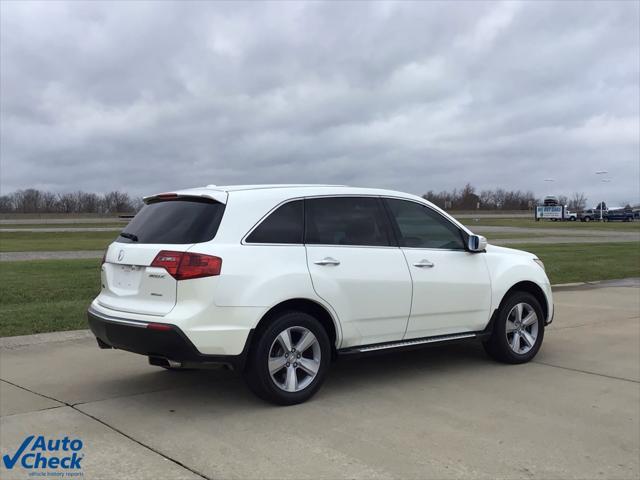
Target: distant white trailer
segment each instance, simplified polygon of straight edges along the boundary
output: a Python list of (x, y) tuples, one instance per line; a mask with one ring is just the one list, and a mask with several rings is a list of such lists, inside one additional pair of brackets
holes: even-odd
[(562, 205), (551, 206), (537, 205), (535, 211), (535, 218), (537, 222), (542, 219), (565, 220), (566, 214), (566, 207)]

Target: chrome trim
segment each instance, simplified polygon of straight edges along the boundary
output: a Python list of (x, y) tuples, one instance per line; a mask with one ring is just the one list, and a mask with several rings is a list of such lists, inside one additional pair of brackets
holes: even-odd
[(246, 242), (246, 238), (272, 213), (281, 206), (287, 203), (300, 200), (322, 198), (340, 198), (344, 197), (371, 198), (403, 200), (417, 204), (425, 207), (458, 229), (464, 231), (469, 235), (474, 235), (467, 227), (450, 215), (433, 208), (426, 200), (420, 201), (413, 198), (408, 198), (400, 196), (386, 195), (362, 194), (321, 194), (319, 195), (312, 195), (292, 197), (282, 201), (276, 205), (260, 218), (242, 238), (240, 244), (246, 246), (320, 246), (333, 247), (337, 246), (342, 247), (371, 248), (392, 248), (425, 249), (468, 252), (465, 248), (461, 249), (447, 249), (416, 247), (405, 247), (398, 245), (382, 245), (378, 246), (364, 245), (346, 245), (324, 244), (293, 243), (289, 244), (275, 243), (256, 243)]
[(421, 268), (431, 268), (435, 266), (435, 264), (425, 259), (424, 259), (419, 262), (415, 263), (413, 263), (413, 266)]
[(331, 257), (325, 257), (324, 259), (315, 261), (313, 263), (317, 265), (324, 266), (328, 265), (335, 266), (336, 266), (340, 265), (340, 261), (335, 259)]
[[(254, 225), (243, 237), (240, 242), (243, 246), (310, 246), (333, 247), (375, 248), (400, 248), (400, 245), (348, 245), (328, 244), (298, 243), (285, 244), (281, 243), (258, 243), (246, 242), (246, 238), (265, 221), (267, 217), (271, 215), (275, 210), (284, 205), (291, 202), (301, 200), (321, 198), (341, 198), (345, 197), (368, 198), (384, 198), (379, 195), (353, 194), (327, 194), (323, 195), (310, 195), (298, 197), (292, 197), (282, 201), (275, 206), (259, 219)], [(430, 205), (421, 204), (428, 207)], [(389, 239), (392, 241), (395, 239)]]
[(412, 340), (402, 341), (378, 345), (367, 346), (358, 348), (358, 347), (353, 348), (353, 351), (362, 352), (367, 352), (395, 348), (399, 348), (409, 346), (426, 344), (461, 339), (473, 338), (478, 335), (474, 333), (470, 333), (468, 334), (458, 334), (436, 337)]
[(172, 360), (167, 358), (166, 360), (167, 360), (169, 367), (174, 368), (180, 368), (182, 367), (182, 363), (177, 361)]
[(312, 247), (335, 248), (364, 248), (387, 249), (400, 249), (403, 247), (393, 246), (389, 246), (367, 245), (354, 245), (332, 244), (305, 244), (304, 247)]
[(92, 307), (88, 308), (88, 313), (101, 319), (108, 322), (115, 323), (132, 326), (140, 328), (146, 328), (149, 322), (145, 322), (132, 320), (127, 320), (116, 317), (112, 317), (112, 316), (101, 313), (97, 311)]
[(436, 214), (444, 218), (448, 222), (453, 224), (456, 228), (461, 229), (468, 234), (473, 234), (473, 232), (466, 226), (459, 221), (452, 215), (441, 209), (427, 200), (423, 199), (425, 201), (419, 201), (413, 198), (408, 198), (399, 196), (389, 195), (383, 195), (379, 197), (381, 198), (403, 200), (415, 203), (426, 207), (432, 211)]

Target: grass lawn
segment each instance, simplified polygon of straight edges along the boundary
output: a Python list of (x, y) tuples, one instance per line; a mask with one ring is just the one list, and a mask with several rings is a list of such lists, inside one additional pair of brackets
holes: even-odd
[(86, 310), (91, 301), (100, 290), (100, 259), (88, 260), (60, 260), (9, 262), (0, 262), (0, 274), (2, 278), (0, 285), (0, 336), (10, 336), (55, 331), (73, 330), (87, 328), (86, 317)]
[(117, 228), (124, 229), (128, 222), (114, 222), (112, 223), (39, 223), (35, 224), (15, 223), (6, 223), (0, 224), (0, 229), (29, 229), (52, 228)]
[(0, 251), (5, 252), (28, 251), (59, 251), (82, 250), (104, 250), (117, 236), (119, 232), (113, 231), (105, 232), (0, 232)]
[(486, 237), (490, 243), (492, 240), (507, 239), (519, 239), (540, 238), (549, 236), (549, 233), (544, 232), (536, 233), (522, 232), (524, 233), (513, 232), (509, 232), (505, 233), (501, 232), (486, 232), (488, 233), (480, 234)]
[[(86, 328), (86, 308), (99, 291), (100, 271), (98, 259), (85, 260), (56, 260), (13, 262), (0, 262), (0, 274), (2, 278), (0, 285), (0, 336), (8, 336)], [(640, 275), (640, 243), (605, 243), (601, 244), (570, 244), (540, 245), (534, 244), (518, 245), (517, 248), (534, 253), (543, 260), (552, 284), (622, 278)]]
[(566, 229), (611, 230), (634, 231), (640, 231), (640, 221), (630, 222), (598, 222), (600, 221), (584, 222), (577, 221), (571, 222), (556, 222), (545, 220), (541, 220), (537, 222), (533, 219), (519, 218), (477, 218), (477, 223), (472, 216), (463, 216), (455, 218), (470, 228), (474, 226), (502, 226), (547, 229)]
[(535, 254), (544, 262), (547, 274), (552, 284), (625, 278), (632, 277), (640, 277), (640, 242), (625, 242), (623, 243), (542, 244), (522, 244), (514, 245), (514, 248), (527, 251)]

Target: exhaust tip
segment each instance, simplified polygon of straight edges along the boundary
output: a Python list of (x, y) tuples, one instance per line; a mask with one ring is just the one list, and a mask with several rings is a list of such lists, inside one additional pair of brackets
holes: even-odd
[(154, 356), (149, 356), (148, 359), (150, 365), (157, 366), (165, 368), (177, 369), (182, 368), (182, 363), (177, 361), (172, 360), (164, 357)]

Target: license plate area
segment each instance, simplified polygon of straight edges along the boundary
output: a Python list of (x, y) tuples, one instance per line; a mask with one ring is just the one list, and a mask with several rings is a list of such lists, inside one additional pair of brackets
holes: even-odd
[(114, 269), (113, 279), (115, 288), (128, 291), (137, 291), (139, 287), (142, 272), (144, 267), (133, 265), (117, 265)]

